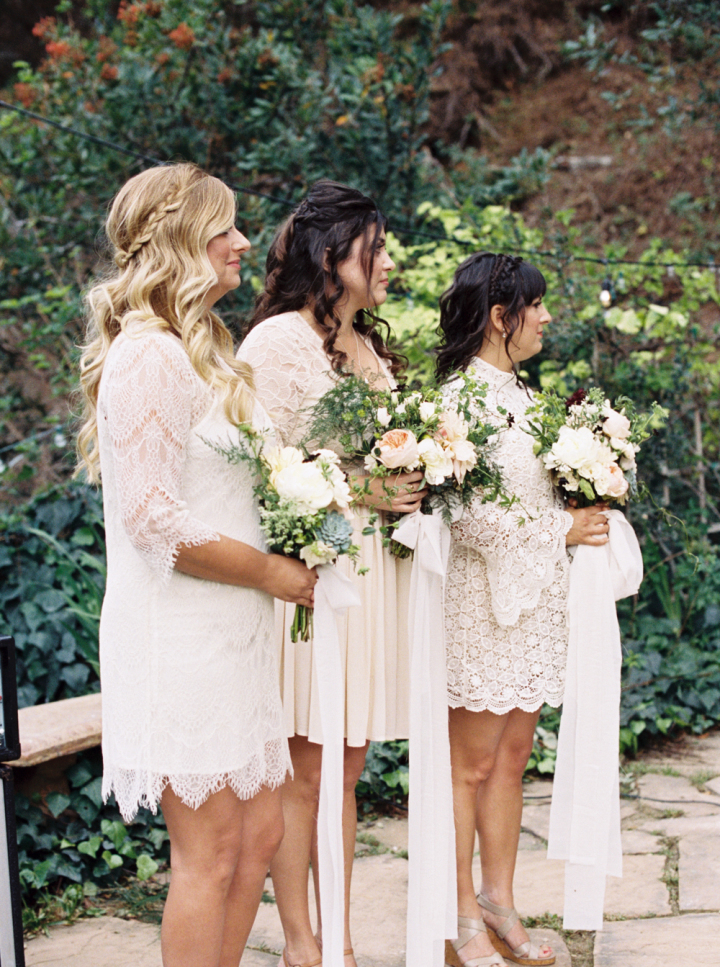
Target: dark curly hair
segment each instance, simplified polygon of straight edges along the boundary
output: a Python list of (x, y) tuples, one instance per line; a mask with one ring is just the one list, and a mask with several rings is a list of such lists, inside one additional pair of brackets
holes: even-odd
[[(368, 285), (379, 239), (387, 226), (387, 220), (374, 201), (356, 189), (328, 180), (322, 180), (312, 186), (307, 196), (277, 231), (269, 250), (266, 263), (266, 278), (263, 292), (257, 297), (254, 311), (246, 331), (273, 315), (312, 306), (316, 323), (325, 334), (323, 346), (334, 370), (341, 370), (348, 356), (334, 346), (341, 322), (335, 310), (346, 291), (337, 269), (350, 255), (353, 242), (363, 236), (362, 262)], [(358, 333), (368, 336), (377, 355), (386, 360), (394, 375), (407, 365), (406, 359), (388, 349), (386, 341), (390, 331), (387, 323), (369, 309), (363, 309), (355, 315), (353, 326)], [(381, 336), (380, 327), (384, 327), (386, 339)]]
[(491, 308), (496, 305), (502, 308), (502, 317), (508, 336), (505, 346), (505, 352), (515, 331), (523, 326), (526, 307), (546, 293), (546, 282), (540, 271), (520, 257), (481, 252), (468, 257), (457, 269), (452, 284), (440, 297), (440, 315), (439, 333), (442, 339), (436, 362), (436, 375), (438, 380), (443, 380), (458, 370), (464, 371), (480, 350), (488, 336)]

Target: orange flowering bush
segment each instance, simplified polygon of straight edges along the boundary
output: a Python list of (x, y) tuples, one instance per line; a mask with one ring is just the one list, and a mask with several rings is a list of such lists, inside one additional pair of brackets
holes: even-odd
[(179, 26), (168, 34), (169, 39), (180, 49), (190, 50), (195, 41), (195, 35), (191, 28), (186, 23), (182, 22)]

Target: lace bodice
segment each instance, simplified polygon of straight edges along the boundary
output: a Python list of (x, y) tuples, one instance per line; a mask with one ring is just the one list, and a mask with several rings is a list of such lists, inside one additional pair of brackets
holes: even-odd
[[(283, 445), (296, 445), (305, 438), (313, 405), (334, 385), (335, 377), (321, 339), (300, 314), (293, 311), (275, 316), (263, 321), (250, 331), (242, 343), (238, 356), (253, 367), (257, 396), (268, 414)], [(390, 387), (396, 386), (393, 378), (383, 360), (378, 361)], [(331, 445), (339, 453), (339, 445)]]
[[(169, 333), (157, 330), (116, 337), (106, 358), (98, 399), (98, 430), (108, 557), (108, 575), (100, 627), (100, 654), (103, 701), (104, 796), (114, 791), (121, 812), (129, 820), (142, 804), (155, 810), (168, 783), (187, 805), (195, 807), (226, 784), (242, 798), (254, 795), (262, 785), (280, 785), (289, 767), (272, 638), (273, 604), (271, 596), (256, 590), (193, 578), (174, 569), (179, 546), (213, 542), (222, 534), (262, 550), (265, 546), (247, 466), (233, 466), (209, 444), (231, 442), (235, 433), (213, 391), (197, 376), (179, 339)], [(253, 422), (267, 423), (258, 407)]]
[[(564, 538), (573, 523), (542, 464), (533, 453), (533, 440), (523, 429), (526, 411), (533, 401), (530, 392), (516, 382), (515, 377), (477, 358), (467, 371), (488, 385), (486, 415), (499, 429), (493, 456), (502, 471), (506, 493), (516, 495), (517, 504), (506, 510), (497, 502), (484, 503), (475, 497), (461, 519), (451, 527), (453, 542), (448, 577), (448, 637), (451, 703), (475, 707), (487, 700), (485, 707), (498, 712), (514, 699), (527, 710), (560, 694), (564, 662), (550, 671), (555, 683), (547, 688), (547, 663), (542, 656), (566, 648), (567, 557)], [(491, 687), (492, 699), (485, 695), (488, 669), (491, 677), (509, 662), (509, 653), (523, 652), (531, 642), (535, 672), (529, 673), (527, 663), (514, 661), (516, 672), (505, 678), (501, 696)], [(459, 685), (458, 675), (466, 681)]]

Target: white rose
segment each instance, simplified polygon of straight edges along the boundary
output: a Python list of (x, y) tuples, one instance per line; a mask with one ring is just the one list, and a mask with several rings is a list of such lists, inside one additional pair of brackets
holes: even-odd
[(603, 443), (597, 440), (597, 447), (596, 461), (605, 465), (608, 466), (616, 462), (616, 456), (610, 447)]
[(602, 495), (615, 499), (620, 499), (626, 494), (629, 488), (629, 484), (618, 464), (613, 464), (608, 468), (609, 472), (609, 482), (606, 488), (602, 491)]
[(469, 432), (469, 425), (465, 420), (457, 411), (445, 411), (440, 415), (439, 422), (438, 431), (436, 435), (444, 445), (460, 440), (466, 440)]
[(423, 401), (419, 407), (419, 411), (420, 417), (423, 422), (427, 422), (435, 414), (436, 410), (435, 404), (428, 401)]
[(440, 445), (430, 438), (424, 438), (418, 445), (418, 450), (428, 483), (432, 485), (442, 484), (453, 472), (453, 463), (451, 458)]
[(271, 447), (264, 450), (262, 456), (264, 460), (271, 470), (270, 481), (273, 486), (276, 486), (276, 477), (279, 472), (289, 467), (302, 464), (304, 457), (301, 451), (294, 447)]
[(623, 449), (619, 462), (620, 466), (623, 470), (632, 470), (636, 469), (636, 465), (635, 454), (639, 448), (631, 443), (627, 443)]
[(458, 483), (462, 484), (467, 471), (477, 465), (477, 455), (475, 447), (470, 441), (459, 439), (446, 444), (444, 448), (445, 453), (451, 458), (453, 467), (453, 473)]
[(603, 422), (603, 432), (606, 436), (626, 439), (630, 436), (631, 425), (629, 419), (623, 414), (619, 413), (610, 407), (608, 400), (602, 410)]
[(339, 466), (340, 459), (334, 451), (322, 449), (315, 452), (317, 466), (332, 488), (334, 501), (340, 508), (347, 509), (351, 496), (350, 488), (345, 475)]
[(592, 432), (588, 427), (572, 428), (564, 425), (559, 432), (558, 439), (544, 459), (545, 464), (549, 469), (565, 466), (577, 471), (585, 471), (594, 463), (598, 462), (598, 455), (599, 445)]
[(309, 514), (328, 506), (333, 502), (334, 498), (333, 488), (329, 480), (324, 478), (321, 468), (312, 463), (303, 463), (299, 465), (291, 465), (277, 472), (274, 483), (275, 489), (280, 497), (295, 504), (297, 511), (300, 515)]
[(594, 484), (596, 492), (600, 495), (606, 494), (611, 481), (610, 467), (607, 464), (597, 463), (591, 466), (588, 474), (592, 483)]
[(377, 420), (383, 427), (387, 427), (391, 421), (391, 417), (386, 407), (380, 407), (377, 412)]
[(309, 569), (315, 566), (330, 563), (336, 559), (338, 555), (335, 549), (321, 541), (317, 541), (312, 544), (306, 546), (301, 549), (299, 553), (300, 559), (304, 561)]
[(406, 403), (402, 402), (396, 406), (395, 411), (396, 415), (404, 415), (406, 411)]

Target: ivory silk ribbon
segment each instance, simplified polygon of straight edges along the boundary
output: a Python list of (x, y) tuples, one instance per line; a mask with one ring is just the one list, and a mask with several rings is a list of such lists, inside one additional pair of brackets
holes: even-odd
[(413, 967), (441, 967), (444, 963), (444, 940), (457, 937), (457, 907), (455, 861), (455, 836), (451, 780), (443, 603), (444, 585), (450, 545), (450, 531), (439, 516), (416, 512), (405, 517), (394, 532), (394, 539), (414, 550), (409, 603), (410, 671), (409, 871), (406, 962)]
[(568, 663), (550, 816), (548, 858), (565, 860), (564, 929), (602, 930), (606, 875), (622, 877), (618, 768), (621, 644), (615, 601), (637, 593), (643, 576), (642, 558), (635, 533), (621, 511), (608, 510), (609, 540), (604, 546), (577, 545), (570, 570)]
[(344, 867), (342, 829), (345, 705), (345, 687), (335, 614), (362, 603), (352, 581), (331, 565), (321, 565), (318, 569), (313, 620), (313, 672), (315, 676), (323, 742), (321, 778), (317, 824), (320, 897), (323, 942), (322, 955), (323, 967), (340, 967), (344, 962)]

